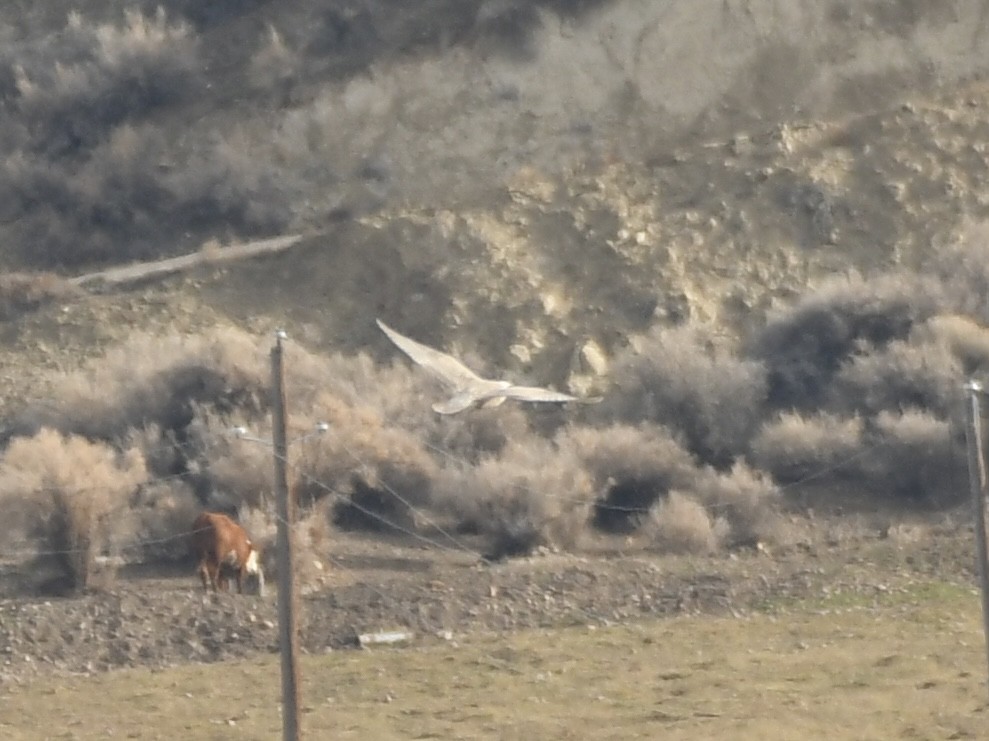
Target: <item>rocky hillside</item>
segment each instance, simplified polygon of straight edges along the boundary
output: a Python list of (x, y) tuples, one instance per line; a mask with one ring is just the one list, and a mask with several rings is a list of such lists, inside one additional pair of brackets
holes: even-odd
[(61, 364), (136, 323), (196, 324), (216, 311), (238, 323), (286, 323), (311, 342), (352, 350), (373, 339), (373, 317), (402, 318), (402, 328), (428, 341), (462, 345), (493, 362), (561, 384), (574, 369), (574, 355), (605, 353), (653, 323), (695, 318), (736, 330), (759, 322), (776, 301), (793, 298), (823, 274), (921, 265), (926, 254), (986, 211), (986, 88), (977, 80), (987, 66), (986, 14), (978, 3), (788, 3), (754, 0), (701, 9), (688, 2), (424, 2), (270, 3), (254, 0), (209, 5), (170, 1), (158, 12), (142, 2), (93, 4), (70, 14), (69, 3), (25, 4), (7, 17), (2, 46), (4, 104), (14, 123), (5, 139), (5, 201), (0, 258), (9, 266), (78, 274), (99, 265), (195, 250), (209, 238), (228, 242), (292, 232), (314, 233), (301, 249), (263, 264), (203, 273), (192, 284), (173, 281), (117, 300), (95, 299), (5, 326), (6, 341), (38, 364)]

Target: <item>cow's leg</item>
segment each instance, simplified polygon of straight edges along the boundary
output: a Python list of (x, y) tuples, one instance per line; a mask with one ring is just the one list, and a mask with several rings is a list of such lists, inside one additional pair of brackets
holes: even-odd
[(218, 590), (224, 592), (228, 590), (229, 582), (228, 576), (224, 572), (222, 565), (218, 570), (217, 582)]
[(221, 574), (220, 573), (220, 567), (218, 563), (214, 561), (210, 561), (208, 564), (209, 578), (210, 583), (214, 592), (218, 591)]
[(245, 567), (241, 567), (236, 573), (236, 581), (238, 594), (243, 594), (243, 580), (245, 571)]
[(198, 568), (198, 572), (202, 582), (204, 591), (208, 591), (210, 579), (208, 571), (206, 560), (201, 560)]

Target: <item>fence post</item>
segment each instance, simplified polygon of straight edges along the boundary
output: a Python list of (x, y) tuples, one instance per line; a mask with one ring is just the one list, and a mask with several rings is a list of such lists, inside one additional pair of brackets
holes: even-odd
[(289, 491), (287, 476), (287, 418), (285, 398), (282, 341), (286, 334), (280, 330), (276, 335), (276, 343), (271, 352), (273, 428), (274, 480), (277, 504), (277, 539), (279, 642), (281, 661), (283, 741), (296, 741), (300, 738), (299, 721), (299, 677), (294, 569), (292, 541), (295, 518), (295, 502)]
[[(989, 555), (987, 555), (986, 508), (987, 472), (982, 437), (981, 406), (982, 385), (972, 379), (965, 387), (969, 394), (966, 432), (969, 474), (975, 517), (974, 527), (976, 538), (976, 559), (981, 591), (984, 637), (986, 643), (987, 659), (987, 671), (989, 671)], [(987, 688), (989, 688), (989, 674), (987, 674)]]

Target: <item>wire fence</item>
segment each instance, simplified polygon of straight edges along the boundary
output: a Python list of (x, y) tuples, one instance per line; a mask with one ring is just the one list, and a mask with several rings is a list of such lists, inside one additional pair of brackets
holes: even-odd
[[(438, 522), (423, 507), (417, 506), (386, 481), (378, 478), (377, 489), (392, 498), (414, 516), (415, 521), (424, 524), (440, 537), (432, 537), (417, 529), (409, 527), (362, 503), (350, 493), (338, 491), (334, 486), (320, 479), (287, 455), (284, 460), (299, 479), (319, 489), (332, 501), (344, 504), (387, 529), (440, 551), (463, 553), (479, 559), (485, 556)], [(533, 489), (522, 482), (515, 482), (520, 491), (570, 504), (630, 515), (643, 515), (651, 511), (649, 506), (629, 506), (609, 503), (603, 496), (579, 497)], [(791, 482), (773, 486), (779, 493), (792, 490), (835, 473), (887, 447), (890, 443), (879, 441)], [(192, 528), (167, 535), (134, 539), (113, 548), (116, 554), (142, 553), (152, 547), (187, 541), (195, 532)], [(29, 558), (77, 555), (88, 552), (87, 548), (67, 548), (53, 549), (26, 548), (9, 550), (0, 549), (0, 560), (13, 561)], [(208, 472), (187, 471), (151, 478), (140, 483), (141, 487), (172, 483), (192, 477), (208, 476)], [(423, 446), (456, 465), (467, 467), (473, 465), (470, 461), (428, 441), (421, 440)], [(345, 452), (354, 461), (355, 469), (369, 472), (374, 467), (352, 447), (338, 441)], [(704, 505), (705, 509), (714, 515), (731, 509), (732, 504), (712, 502)], [(65, 492), (62, 487), (44, 487), (31, 492), (39, 494)], [(71, 491), (79, 494), (94, 490), (94, 487), (74, 487)], [(264, 514), (277, 523), (277, 516), (273, 511)], [(186, 442), (176, 446), (184, 449), (194, 444)], [(215, 443), (227, 440), (223, 435)], [(201, 443), (197, 443), (196, 451), (201, 451)], [(271, 449), (272, 457), (278, 455)]]

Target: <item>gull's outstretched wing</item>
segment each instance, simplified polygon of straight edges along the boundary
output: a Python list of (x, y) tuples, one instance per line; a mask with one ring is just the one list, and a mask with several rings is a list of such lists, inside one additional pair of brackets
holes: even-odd
[(525, 386), (518, 386), (512, 385), (499, 392), (506, 397), (522, 401), (537, 402), (562, 402), (581, 401), (578, 397), (544, 388)]
[(448, 385), (456, 389), (463, 389), (485, 381), (454, 357), (404, 336), (387, 326), (379, 319), (377, 324), (396, 346), (409, 356), (416, 364), (420, 365)]

